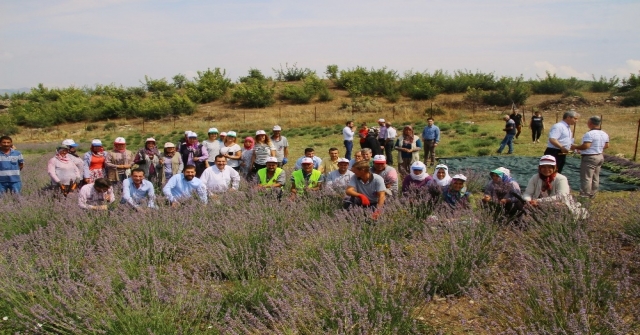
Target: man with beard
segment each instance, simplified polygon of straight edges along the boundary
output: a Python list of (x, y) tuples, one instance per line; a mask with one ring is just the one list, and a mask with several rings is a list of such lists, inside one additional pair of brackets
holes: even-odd
[(187, 165), (184, 169), (183, 173), (172, 176), (163, 188), (163, 192), (169, 201), (172, 207), (177, 207), (180, 205), (179, 201), (183, 201), (192, 197), (193, 192), (196, 192), (201, 201), (206, 205), (208, 200), (207, 195), (207, 190), (205, 184), (200, 179), (196, 177), (196, 167), (193, 165)]
[(156, 208), (155, 203), (155, 193), (153, 183), (145, 179), (145, 174), (144, 170), (140, 168), (137, 168), (131, 171), (131, 176), (127, 179), (123, 181), (123, 194), (121, 203), (127, 203), (138, 211), (144, 211), (145, 209), (141, 206), (145, 197), (147, 200), (147, 208)]
[(258, 182), (257, 186), (260, 191), (266, 192), (268, 190), (276, 194), (278, 199), (280, 199), (282, 195), (282, 189), (286, 182), (286, 173), (283, 169), (278, 167), (279, 163), (277, 157), (268, 157), (266, 163), (266, 167), (262, 169), (258, 170), (257, 175), (258, 176), (257, 180)]

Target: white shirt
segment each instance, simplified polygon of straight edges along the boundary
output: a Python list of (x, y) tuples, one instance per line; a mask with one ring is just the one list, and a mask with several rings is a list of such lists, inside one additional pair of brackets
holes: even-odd
[(604, 149), (605, 144), (609, 142), (609, 138), (608, 134), (601, 130), (593, 129), (584, 134), (582, 139), (582, 143), (589, 142), (592, 144), (588, 149), (582, 150), (579, 152), (583, 155), (587, 155), (602, 154)]
[(345, 141), (353, 141), (354, 135), (355, 132), (349, 127), (347, 126), (346, 125), (343, 129), (343, 137)]
[(230, 187), (235, 190), (238, 190), (239, 185), (240, 181), (240, 176), (238, 172), (231, 167), (227, 166), (221, 171), (219, 170), (217, 166), (213, 166), (206, 169), (201, 176), (200, 179), (205, 185), (209, 194), (217, 193), (221, 193), (227, 191)]
[(396, 129), (392, 127), (388, 127), (387, 130), (385, 138), (385, 140), (394, 139), (397, 137), (397, 133)]
[(344, 191), (348, 185), (351, 178), (354, 174), (352, 171), (348, 170), (344, 174), (340, 174), (340, 170), (334, 170), (327, 174), (325, 181), (327, 187), (332, 188), (342, 188)]
[[(568, 150), (570, 150), (571, 144), (573, 144), (573, 140), (571, 130), (569, 125), (564, 121), (560, 121), (552, 126), (549, 133), (549, 139), (553, 138), (557, 140), (562, 146)], [(548, 139), (547, 146), (549, 148), (558, 149)]]

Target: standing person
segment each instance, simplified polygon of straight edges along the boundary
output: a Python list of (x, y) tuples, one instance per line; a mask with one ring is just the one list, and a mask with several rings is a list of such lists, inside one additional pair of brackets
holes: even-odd
[(208, 139), (203, 142), (203, 146), (206, 150), (208, 154), (208, 165), (213, 167), (215, 158), (220, 152), (220, 148), (222, 144), (218, 139), (219, 132), (217, 128), (210, 128), (208, 131)]
[(433, 166), (435, 163), (435, 150), (440, 140), (440, 131), (439, 127), (434, 124), (434, 119), (430, 117), (427, 120), (427, 127), (426, 125), (422, 132), (422, 137), (424, 148), (424, 164), (428, 166)]
[(227, 133), (225, 132), (221, 132), (219, 136), (219, 142), (222, 144), (220, 145), (224, 145), (226, 139)]
[(183, 172), (184, 164), (181, 156), (176, 153), (176, 149), (175, 144), (168, 142), (164, 144), (164, 150), (162, 155), (160, 159), (160, 164), (159, 170), (161, 170), (160, 175), (160, 179), (159, 186), (164, 186), (169, 179), (175, 175), (179, 174)]
[(192, 165), (187, 165), (184, 169), (183, 173), (175, 175), (166, 183), (162, 190), (172, 207), (177, 207), (180, 205), (179, 201), (191, 198), (193, 192), (196, 192), (200, 200), (205, 204), (208, 202), (207, 189), (204, 183), (200, 179), (196, 177), (196, 167)]
[(535, 111), (534, 115), (531, 117), (530, 126), (530, 127), (532, 131), (532, 139), (533, 143), (539, 143), (539, 139), (544, 129), (544, 119), (541, 115), (541, 111)]
[(160, 153), (157, 148), (156, 141), (154, 138), (147, 138), (145, 141), (145, 147), (139, 150), (136, 154), (134, 158), (134, 163), (137, 164), (140, 169), (142, 169), (149, 182), (154, 183), (158, 183), (159, 179), (161, 179), (160, 175), (162, 171), (158, 169), (159, 164), (160, 160)]
[(423, 145), (419, 137), (415, 135), (412, 127), (408, 125), (403, 128), (402, 138), (397, 138), (395, 145), (395, 149), (398, 150), (398, 169), (402, 175), (410, 174), (410, 168), (412, 164), (419, 160), (419, 153), (421, 150)]
[(377, 140), (382, 150), (384, 150), (386, 135), (387, 128), (385, 119), (381, 118), (378, 120), (379, 130)]
[(227, 158), (227, 165), (237, 171), (239, 171), (240, 167), (240, 160), (242, 156), (242, 151), (240, 146), (236, 142), (237, 138), (235, 137), (237, 136), (235, 131), (230, 131), (226, 133), (223, 147), (221, 147), (220, 154)]
[(240, 168), (240, 173), (242, 177), (247, 178), (250, 176), (251, 164), (254, 152), (254, 144), (255, 142), (253, 138), (248, 136), (244, 139), (243, 143), (241, 159)]
[(346, 209), (355, 206), (375, 209), (374, 217), (377, 217), (384, 205), (386, 197), (386, 187), (383, 178), (378, 175), (371, 172), (368, 163), (361, 161), (354, 165), (353, 170), (354, 174), (351, 178), (344, 194), (349, 197), (344, 201), (343, 206)]
[(382, 155), (378, 155), (373, 157), (373, 166), (371, 169), (373, 173), (380, 175), (383, 179), (385, 183), (387, 190), (387, 195), (391, 195), (395, 196), (398, 192), (398, 175), (396, 169), (386, 164), (386, 157)]
[(338, 158), (338, 169), (331, 172), (327, 174), (325, 179), (326, 187), (330, 189), (339, 189), (344, 191), (353, 175), (353, 172), (349, 170), (349, 161), (345, 158)]
[(354, 122), (352, 121), (347, 121), (342, 131), (343, 137), (343, 143), (345, 147), (346, 152), (345, 153), (345, 158), (349, 160), (351, 159), (351, 155), (353, 147), (354, 133), (355, 135), (354, 128)]
[(71, 192), (75, 190), (77, 186), (76, 181), (81, 179), (81, 173), (76, 166), (74, 161), (69, 158), (67, 146), (59, 146), (56, 151), (56, 155), (49, 160), (47, 167), (47, 171), (51, 179), (51, 187), (54, 189), (59, 189), (65, 197)]
[(382, 155), (383, 153), (382, 147), (381, 147), (379, 142), (376, 138), (374, 129), (369, 129), (369, 131), (366, 138), (365, 137), (365, 142), (363, 145), (363, 149), (367, 148), (370, 149), (373, 155)]
[(156, 197), (153, 183), (145, 179), (145, 171), (141, 168), (137, 168), (132, 170), (130, 177), (123, 182), (122, 203), (127, 203), (137, 211), (144, 211), (143, 204), (145, 197), (148, 206), (146, 207), (156, 209), (155, 201)]
[(128, 178), (134, 158), (132, 152), (126, 149), (126, 140), (122, 137), (117, 137), (114, 142), (114, 149), (107, 154), (106, 163), (107, 175), (109, 180), (113, 183), (121, 182)]
[(512, 112), (513, 113), (509, 115), (510, 119), (514, 121), (515, 125), (516, 134), (515, 135), (515, 139), (518, 139), (522, 129), (522, 114), (520, 114), (518, 109), (514, 108)]
[(601, 168), (604, 162), (603, 151), (609, 147), (609, 135), (600, 129), (601, 123), (601, 118), (597, 116), (593, 116), (588, 119), (587, 125), (590, 130), (584, 134), (581, 145), (571, 145), (571, 150), (579, 150), (581, 155), (580, 176), (580, 197), (594, 197), (599, 187), (599, 176)]
[(95, 180), (99, 178), (107, 178), (106, 169), (106, 164), (107, 154), (104, 150), (102, 142), (98, 139), (93, 139), (91, 145), (89, 152), (85, 153), (84, 157), (83, 172), (84, 183), (89, 184), (94, 183)]
[(278, 167), (278, 159), (275, 157), (268, 157), (267, 160), (266, 166), (264, 169), (260, 169), (257, 173), (257, 188), (262, 191), (272, 190), (271, 191), (273, 195), (274, 192), (279, 200), (282, 195), (282, 190), (286, 182), (286, 173), (283, 169)]
[(547, 147), (543, 155), (552, 155), (556, 160), (557, 173), (561, 173), (566, 161), (566, 156), (569, 152), (574, 141), (571, 129), (570, 127), (575, 124), (578, 119), (579, 114), (572, 110), (563, 113), (563, 119), (551, 127), (548, 138)]
[(365, 140), (369, 132), (369, 130), (366, 122), (363, 122), (361, 125), (359, 130), (358, 131), (359, 142), (360, 144), (361, 149), (365, 147), (364, 146)]
[(299, 158), (296, 162), (294, 168), (294, 170), (298, 170), (302, 168), (302, 162), (304, 158), (308, 158), (312, 159), (313, 163), (313, 168), (315, 169), (319, 169), (322, 163), (322, 159), (317, 156), (315, 156), (315, 150), (312, 148), (306, 148), (304, 152), (304, 156)]
[(184, 166), (191, 165), (196, 166), (196, 177), (199, 177), (202, 173), (208, 166), (208, 153), (206, 149), (198, 141), (196, 132), (192, 132), (187, 135), (188, 140), (185, 144), (180, 147), (180, 154), (183, 161)]
[(396, 140), (397, 134), (397, 129), (393, 128), (391, 122), (386, 121), (385, 123), (386, 131), (384, 149), (386, 158), (389, 165), (393, 165), (393, 157), (394, 145)]
[(312, 159), (308, 157), (304, 157), (301, 162), (301, 169), (292, 172), (290, 193), (292, 198), (298, 195), (302, 195), (306, 194), (310, 191), (316, 191), (321, 189), (324, 182), (324, 177), (320, 171), (314, 168), (314, 163)]
[(326, 176), (328, 174), (333, 171), (338, 170), (338, 167), (339, 153), (338, 149), (334, 147), (331, 147), (328, 152), (330, 157), (331, 158), (323, 160), (318, 170)]
[(85, 209), (106, 211), (108, 208), (108, 204), (113, 203), (115, 200), (113, 189), (109, 180), (105, 178), (97, 178), (94, 182), (83, 186), (80, 190), (78, 197), (78, 204), (80, 208)]
[(200, 179), (206, 187), (209, 194), (211, 196), (228, 191), (230, 189), (236, 191), (238, 190), (240, 181), (240, 174), (234, 169), (227, 166), (227, 159), (222, 155), (215, 156), (215, 165), (210, 167), (205, 170)]
[(507, 154), (513, 154), (513, 140), (516, 133), (515, 122), (508, 116), (510, 115), (505, 115), (503, 118), (504, 121), (506, 121), (505, 128), (502, 130), (505, 131), (505, 136), (501, 142), (499, 149), (497, 151), (498, 154), (501, 154), (506, 145), (508, 146), (508, 150)]
[(259, 170), (266, 167), (266, 161), (268, 157), (275, 157), (276, 153), (276, 148), (271, 142), (270, 138), (266, 134), (265, 130), (257, 130), (255, 137), (255, 142), (251, 164), (251, 169), (247, 179), (252, 180), (254, 175)]
[[(80, 158), (77, 152), (77, 150), (78, 144), (72, 139), (65, 139), (62, 143), (62, 145), (67, 147), (68, 149), (68, 153), (67, 157), (74, 162), (74, 163), (82, 175), (84, 173), (84, 159)], [(82, 176), (81, 175), (81, 179), (74, 181), (79, 184), (82, 182)]]
[(286, 137), (281, 135), (282, 128), (278, 125), (275, 125), (272, 130), (271, 142), (272, 142), (276, 149), (276, 157), (278, 161), (278, 167), (282, 167), (284, 165), (288, 163), (289, 150), (288, 149), (289, 145)]
[(177, 147), (177, 151), (180, 152), (181, 152), (183, 145), (184, 145), (189, 142), (188, 141), (189, 134), (193, 132), (190, 130), (188, 130), (184, 132), (184, 134), (183, 139), (182, 137), (178, 143)]

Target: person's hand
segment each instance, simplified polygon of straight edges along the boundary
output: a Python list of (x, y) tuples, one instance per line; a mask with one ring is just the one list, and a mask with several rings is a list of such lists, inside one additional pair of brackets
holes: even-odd
[(491, 196), (489, 195), (485, 195), (482, 199), (483, 202), (489, 202), (491, 200)]
[(178, 208), (180, 205), (180, 203), (176, 201), (175, 201), (171, 203), (171, 207), (174, 208)]
[(370, 200), (363, 194), (359, 194), (358, 197), (360, 198), (362, 205), (366, 206), (370, 206)]
[(538, 204), (537, 200), (531, 200), (530, 202), (529, 200), (529, 205), (531, 205), (533, 207), (538, 207), (539, 204)]
[(98, 206), (94, 206), (93, 209), (96, 210), (106, 210), (108, 209), (107, 205), (100, 205)]
[(124, 165), (123, 166), (124, 169), (129, 169), (131, 166), (131, 164), (126, 164)]
[(564, 147), (563, 146), (560, 150), (561, 152), (565, 154), (569, 152), (569, 150), (568, 150)]
[(288, 163), (288, 158), (284, 157), (286, 158), (283, 158), (282, 163), (282, 165), (284, 165)]
[(510, 201), (507, 199), (502, 199), (501, 198), (500, 203), (504, 205), (505, 204), (509, 203)]
[(111, 196), (109, 194), (105, 194), (104, 196), (104, 200), (106, 201), (110, 201), (111, 200)]
[(377, 220), (380, 216), (381, 214), (381, 210), (377, 210), (372, 213), (372, 218), (373, 220)]

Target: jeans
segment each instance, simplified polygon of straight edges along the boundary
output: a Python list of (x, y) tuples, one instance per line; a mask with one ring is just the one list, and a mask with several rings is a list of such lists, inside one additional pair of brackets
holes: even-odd
[(512, 154), (513, 152), (513, 141), (515, 134), (507, 134), (502, 141), (499, 148), (497, 152), (500, 153), (502, 152), (506, 145), (507, 146), (509, 147), (508, 154)]
[(16, 194), (20, 194), (21, 188), (21, 182), (3, 182), (5, 183), (0, 183), (0, 194), (7, 192), (15, 193)]
[(345, 154), (345, 158), (350, 160), (351, 158), (352, 151), (353, 147), (353, 141), (344, 140), (344, 145), (346, 150)]

